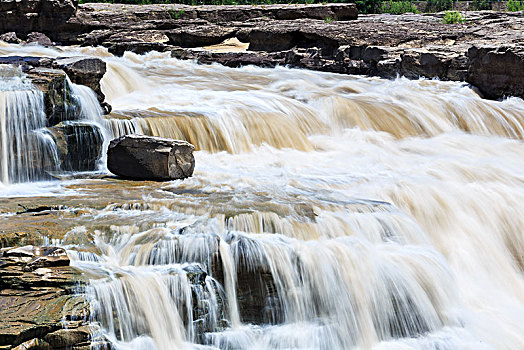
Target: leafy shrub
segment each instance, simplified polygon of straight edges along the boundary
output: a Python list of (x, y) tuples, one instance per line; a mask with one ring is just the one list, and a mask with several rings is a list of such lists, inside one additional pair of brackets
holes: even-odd
[(472, 10), (490, 10), (491, 8), (491, 4), (489, 0), (473, 0), (472, 3)]
[(381, 5), (380, 12), (383, 13), (387, 13), (399, 15), (407, 12), (418, 13), (417, 7), (410, 1), (393, 1), (391, 0), (387, 2), (383, 2)]
[(449, 11), (447, 12), (446, 12), (443, 19), (443, 23), (448, 24), (464, 23), (466, 21), (461, 14), (457, 11)]
[[(355, 3), (359, 12), (363, 14), (377, 13), (381, 10), (380, 9), (382, 2), (381, 0), (356, 0)], [(337, 2), (343, 2), (341, 1), (334, 1)]]
[(428, 0), (426, 4), (425, 11), (426, 12), (439, 12), (443, 11), (450, 10), (453, 8), (453, 0)]
[(524, 10), (524, 1), (520, 0), (509, 0), (506, 4), (506, 11), (513, 12)]

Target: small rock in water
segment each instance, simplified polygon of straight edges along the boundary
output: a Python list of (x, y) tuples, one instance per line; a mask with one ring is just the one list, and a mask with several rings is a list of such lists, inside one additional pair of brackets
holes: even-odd
[(46, 35), (42, 33), (38, 32), (32, 32), (27, 35), (26, 43), (28, 44), (32, 43), (44, 46), (53, 46), (54, 44), (52, 40)]
[(5, 41), (3, 42), (14, 44), (18, 44), (22, 42), (22, 40), (18, 38), (15, 32), (9, 32), (1, 35), (0, 36), (0, 41)]
[(109, 171), (119, 176), (135, 179), (154, 180), (165, 180), (182, 179), (192, 176), (195, 164), (193, 153), (194, 146), (185, 141), (148, 136), (138, 135), (126, 135), (111, 141), (107, 153), (107, 164)]

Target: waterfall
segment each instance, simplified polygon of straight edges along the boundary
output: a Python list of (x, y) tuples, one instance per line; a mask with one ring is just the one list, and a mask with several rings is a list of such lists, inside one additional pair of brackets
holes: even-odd
[(44, 93), (30, 82), (19, 68), (5, 66), (0, 68), (0, 181), (4, 186), (13, 183), (30, 182), (50, 178), (49, 174), (56, 174), (62, 171), (75, 171), (94, 170), (97, 166), (105, 169), (105, 159), (101, 151), (106, 146), (110, 139), (102, 123), (102, 110), (94, 92), (87, 87), (74, 84), (66, 77), (64, 90), (51, 92), (55, 94), (62, 94), (63, 106), (52, 106), (52, 113), (57, 113), (60, 124), (50, 126), (44, 101)]
[(33, 181), (43, 177), (46, 171), (53, 170), (56, 166), (57, 151), (55, 146), (43, 129), (46, 125), (46, 116), (44, 110), (43, 93), (23, 79), (21, 70), (8, 67), (0, 67), (0, 182), (5, 185), (12, 183)]
[[(190, 62), (174, 60), (164, 53), (151, 53), (141, 56), (129, 53), (122, 59), (108, 59), (108, 73), (101, 82), (115, 111), (106, 122), (114, 137), (129, 133), (135, 133), (186, 140), (194, 144), (197, 150), (238, 152), (247, 152), (264, 143), (276, 147), (311, 151), (314, 147), (309, 137), (318, 134), (339, 135), (342, 130), (349, 128), (387, 132), (398, 139), (409, 137), (432, 137), (448, 132), (461, 131), (479, 135), (494, 135), (518, 139), (524, 139), (524, 108), (520, 99), (510, 98), (501, 102), (482, 99), (468, 87), (455, 83), (432, 80), (411, 81), (401, 78), (389, 81), (351, 76), (338, 76), (327, 73), (305, 73), (298, 76), (290, 69), (278, 68), (262, 73), (260, 68), (248, 67), (234, 71), (214, 65), (213, 70), (200, 67), (189, 67)], [(187, 79), (176, 71), (191, 70), (194, 74), (193, 79)]]
[[(101, 85), (114, 111), (101, 119), (91, 91), (81, 88), (74, 93), (82, 99), (82, 116), (63, 125), (101, 125), (104, 139), (134, 133), (186, 139), (197, 146), (195, 176), (170, 182), (124, 181), (112, 178), (74, 180), (74, 195), (60, 193), (59, 203), (72, 209), (66, 223), (55, 223), (67, 233), (60, 242), (67, 250), (73, 265), (89, 279), (85, 293), (90, 302), (94, 339), (108, 339), (115, 349), (169, 350), (174, 349), (319, 349), (323, 350), (362, 349), (524, 349), (524, 244), (522, 234), (524, 223), (524, 101), (514, 97), (499, 101), (484, 100), (465, 84), (432, 80), (382, 79), (281, 68), (269, 69), (246, 67), (235, 69), (174, 59), (168, 53), (126, 54), (119, 59), (98, 48), (68, 48), (70, 54), (98, 53), (109, 65)], [(92, 100), (93, 110), (83, 106)]]

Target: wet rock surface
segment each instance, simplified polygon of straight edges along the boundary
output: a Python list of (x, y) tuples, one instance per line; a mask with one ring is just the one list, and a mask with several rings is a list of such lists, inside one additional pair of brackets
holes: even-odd
[(148, 136), (130, 135), (126, 135), (112, 141), (109, 146), (107, 154), (107, 164), (108, 170), (115, 174), (126, 178), (141, 179), (160, 180), (181, 179), (189, 177), (193, 174), (195, 163), (193, 155), (194, 146), (185, 141), (174, 140)]
[(63, 248), (46, 246), (24, 246), (13, 248), (4, 248), (0, 250), (0, 323), (0, 346), (4, 349), (74, 349), (84, 346), (89, 346), (89, 330), (87, 323), (89, 312), (88, 304), (82, 295), (76, 294), (76, 290), (85, 282), (82, 276), (69, 266), (69, 259)]

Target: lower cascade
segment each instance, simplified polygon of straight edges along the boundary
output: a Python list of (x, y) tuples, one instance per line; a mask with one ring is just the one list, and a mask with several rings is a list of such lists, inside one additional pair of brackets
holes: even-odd
[[(76, 291), (89, 301), (90, 349), (380, 349), (518, 349), (524, 347), (524, 240), (522, 234), (524, 206), (524, 102), (517, 97), (494, 102), (480, 98), (471, 88), (460, 83), (431, 80), (387, 80), (283, 68), (230, 68), (178, 60), (165, 53), (132, 54), (116, 57), (99, 48), (63, 48), (68, 55), (96, 55), (107, 63), (107, 72), (101, 82), (102, 90), (114, 110), (104, 117), (92, 90), (70, 84), (77, 102), (74, 115), (51, 124), (46, 116), (44, 94), (19, 72), (0, 75), (0, 146), (2, 185), (36, 181), (69, 172), (76, 176), (55, 181), (56, 186), (39, 193), (39, 183), (18, 198), (5, 197), (0, 207), (0, 226), (20, 230), (38, 224), (44, 243), (66, 248), (72, 266), (86, 278)], [(171, 142), (154, 136), (188, 141), (195, 146), (194, 158), (186, 161), (194, 176), (172, 181), (142, 181), (112, 177), (105, 168), (107, 140), (120, 137), (119, 141), (141, 139)], [(65, 52), (46, 47), (46, 56), (57, 57)], [(15, 237), (26, 244), (32, 237)]]

